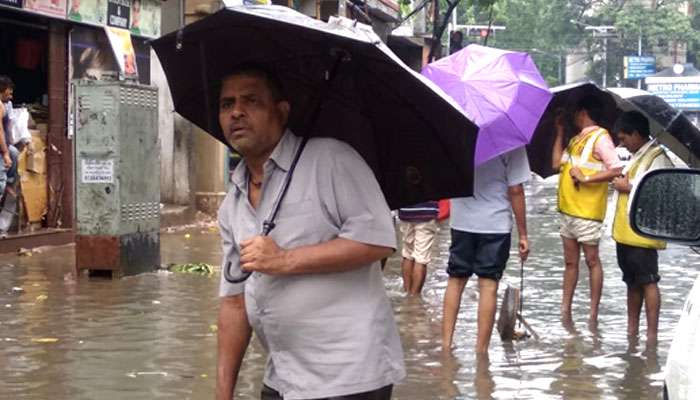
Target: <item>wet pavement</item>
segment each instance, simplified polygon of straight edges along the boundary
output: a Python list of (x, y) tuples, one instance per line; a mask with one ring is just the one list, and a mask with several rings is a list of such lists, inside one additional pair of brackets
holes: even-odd
[[(605, 278), (598, 331), (594, 333), (587, 328), (588, 286), (586, 268), (582, 268), (575, 299), (573, 330), (561, 325), (559, 315), (563, 261), (552, 185), (534, 184), (528, 188), (528, 219), (532, 252), (525, 269), (525, 318), (541, 337), (504, 345), (494, 332), (488, 359), (475, 357), (476, 297), (474, 282), (468, 283), (455, 336), (456, 349), (450, 354), (442, 354), (440, 343), (441, 302), (448, 278), (444, 270), (449, 248), (449, 230), (443, 225), (422, 299), (407, 298), (402, 292), (399, 256), (390, 258), (384, 277), (402, 335), (408, 373), (407, 379), (395, 388), (395, 399), (659, 399), (663, 380), (663, 364), (683, 302), (700, 268), (700, 257), (685, 247), (673, 246), (660, 254), (662, 304), (658, 351), (645, 349), (645, 329), (642, 321), (639, 344), (630, 344), (626, 336), (626, 314), (625, 291), (615, 259), (614, 243), (608, 238), (600, 246)], [(215, 379), (216, 324), (218, 275), (206, 276), (160, 272), (114, 280), (80, 278), (77, 282), (70, 278), (74, 248), (70, 245), (27, 256), (0, 255), (0, 399), (213, 399)], [(220, 257), (219, 240), (216, 231), (203, 227), (162, 235), (162, 258), (164, 263), (206, 262), (217, 265)], [(265, 358), (255, 341), (246, 356), (237, 392), (240, 399), (257, 399)], [(513, 251), (505, 280), (518, 285), (519, 268)]]

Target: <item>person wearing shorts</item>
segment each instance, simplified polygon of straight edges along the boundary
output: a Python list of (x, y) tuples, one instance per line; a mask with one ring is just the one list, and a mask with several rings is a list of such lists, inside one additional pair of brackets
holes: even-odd
[(622, 278), (627, 286), (627, 306), (628, 322), (627, 329), (628, 337), (636, 339), (638, 335), (641, 310), (644, 304), (647, 324), (647, 346), (655, 346), (657, 342), (657, 333), (661, 298), (657, 283), (660, 279), (658, 271), (658, 250), (666, 248), (666, 242), (641, 237), (631, 229), (628, 216), (629, 194), (633, 187), (646, 172), (660, 168), (672, 168), (673, 164), (663, 149), (654, 140), (650, 140), (649, 123), (645, 116), (638, 112), (625, 112), (619, 117), (615, 127), (615, 132), (623, 146), (633, 154), (629, 163), (622, 171), (622, 176), (613, 180), (613, 186), (616, 191), (615, 215), (612, 232), (616, 245), (618, 264), (622, 272)]
[(556, 134), (552, 157), (552, 165), (555, 170), (559, 170), (558, 209), (561, 215), (560, 231), (564, 253), (564, 268), (561, 310), (562, 321), (566, 324), (572, 323), (572, 303), (578, 280), (580, 254), (582, 249), (589, 272), (590, 300), (589, 326), (593, 329), (597, 326), (598, 312), (603, 285), (603, 275), (598, 246), (602, 233), (603, 222), (607, 208), (608, 182), (620, 174), (621, 168), (614, 145), (608, 131), (599, 125), (604, 113), (602, 104), (593, 95), (582, 98), (577, 104), (573, 116), (574, 124), (579, 131), (564, 149), (564, 120), (561, 114), (555, 120)]
[(525, 200), (523, 185), (530, 177), (530, 170), (525, 148), (519, 148), (487, 161), (475, 169), (473, 197), (451, 199), (450, 209), (451, 243), (447, 271), (449, 278), (444, 300), (442, 330), (442, 344), (444, 350), (451, 350), (454, 332), (464, 288), (471, 276), (476, 275), (478, 279), (479, 295), (476, 350), (477, 354), (487, 354), (495, 319), (498, 285), (505, 269), (509, 256), (514, 215), (519, 236), (518, 247), (520, 259), (524, 262), (529, 254), (529, 245), (527, 236)]
[(420, 296), (427, 272), (427, 267), (431, 260), (432, 249), (438, 229), (437, 221), (438, 211), (438, 204), (435, 200), (399, 209), (400, 228), (402, 235), (402, 273), (404, 290), (411, 296)]

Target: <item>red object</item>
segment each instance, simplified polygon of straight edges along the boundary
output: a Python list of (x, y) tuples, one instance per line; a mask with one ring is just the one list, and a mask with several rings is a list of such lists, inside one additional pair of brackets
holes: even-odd
[(450, 215), (450, 203), (449, 199), (442, 199), (444, 200), (439, 200), (438, 205), (439, 205), (438, 220), (441, 221), (448, 218)]
[(15, 63), (17, 67), (30, 70), (34, 70), (38, 67), (41, 60), (43, 47), (41, 42), (35, 39), (21, 38), (16, 41), (15, 58)]

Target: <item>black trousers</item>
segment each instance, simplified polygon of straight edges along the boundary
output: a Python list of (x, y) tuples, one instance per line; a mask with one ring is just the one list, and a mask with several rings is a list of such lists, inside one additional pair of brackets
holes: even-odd
[[(348, 395), (332, 397), (323, 399), (308, 399), (311, 400), (391, 400), (393, 385), (389, 385), (372, 391)], [(261, 400), (284, 400), (280, 393), (273, 389), (263, 384), (263, 388), (261, 392)]]

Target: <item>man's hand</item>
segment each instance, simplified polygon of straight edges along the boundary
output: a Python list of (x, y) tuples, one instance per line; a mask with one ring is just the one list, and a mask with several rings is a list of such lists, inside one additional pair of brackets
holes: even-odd
[(577, 167), (575, 167), (570, 170), (570, 175), (577, 184), (585, 181), (585, 176), (581, 170)]
[(529, 255), (530, 250), (529, 247), (529, 243), (527, 237), (520, 237), (519, 242), (519, 255), (521, 262), (525, 262), (527, 259)]
[(622, 193), (629, 193), (632, 189), (631, 185), (627, 176), (620, 176), (622, 177), (617, 177), (612, 180), (612, 184), (615, 190)]
[(5, 169), (9, 169), (12, 165), (12, 160), (11, 160), (9, 152), (8, 152), (4, 154), (3, 155), (3, 162)]
[(240, 253), (240, 259), (241, 269), (245, 272), (257, 271), (263, 273), (273, 275), (283, 275), (289, 273), (289, 265), (285, 261), (286, 251), (280, 248), (273, 239), (268, 236), (256, 236), (240, 243), (241, 252)]

